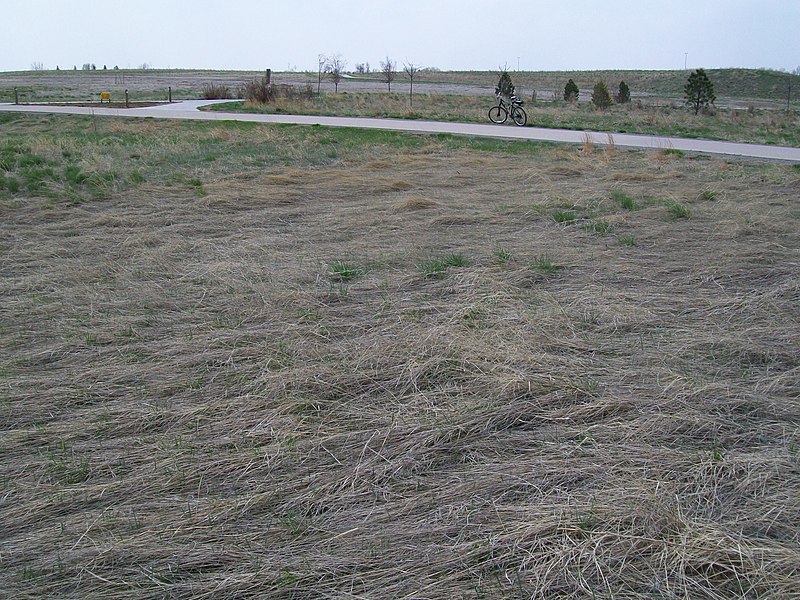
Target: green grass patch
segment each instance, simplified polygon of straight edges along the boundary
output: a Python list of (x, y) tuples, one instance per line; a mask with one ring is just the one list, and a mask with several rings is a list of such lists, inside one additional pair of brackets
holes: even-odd
[(346, 261), (339, 260), (329, 264), (329, 276), (333, 281), (342, 282), (347, 282), (352, 281), (361, 277), (365, 274), (365, 269)]
[(576, 215), (574, 211), (570, 211), (556, 210), (551, 215), (553, 220), (557, 223), (565, 223), (574, 222), (576, 218)]
[(690, 217), (691, 212), (688, 206), (684, 204), (672, 201), (667, 204), (667, 209), (670, 214), (674, 217), (678, 219), (685, 219)]
[(640, 205), (631, 197), (622, 191), (620, 190), (613, 190), (611, 194), (612, 199), (620, 205), (624, 209), (631, 211), (635, 211), (640, 209)]
[(85, 183), (88, 177), (86, 174), (81, 171), (79, 167), (72, 165), (70, 165), (64, 168), (64, 175), (67, 181), (73, 184), (81, 184)]
[(703, 190), (700, 195), (700, 199), (708, 201), (712, 201), (717, 199), (717, 194), (715, 191), (711, 190)]
[(584, 230), (591, 233), (595, 233), (604, 236), (608, 235), (613, 227), (608, 222), (602, 221), (591, 221), (584, 225)]
[(619, 238), (619, 243), (624, 246), (634, 246), (638, 244), (637, 240), (634, 236), (630, 235), (626, 235)]
[(532, 269), (545, 274), (552, 274), (562, 269), (563, 267), (554, 263), (551, 258), (546, 253), (535, 258), (531, 265)]
[(502, 247), (499, 247), (494, 249), (492, 254), (496, 261), (501, 264), (506, 264), (510, 262), (512, 258), (512, 253), (508, 250)]
[(466, 267), (471, 263), (466, 257), (461, 254), (450, 254), (444, 256), (431, 258), (421, 261), (419, 265), (419, 269), (423, 276), (427, 278), (440, 278), (445, 276), (449, 268), (454, 267)]

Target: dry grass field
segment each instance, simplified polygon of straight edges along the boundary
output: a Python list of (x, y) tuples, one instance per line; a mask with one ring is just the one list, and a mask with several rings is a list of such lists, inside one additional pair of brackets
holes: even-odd
[(646, 152), (297, 127), (3, 115), (0, 147), (0, 595), (11, 598), (688, 598), (791, 598), (800, 595), (800, 213), (798, 167)]

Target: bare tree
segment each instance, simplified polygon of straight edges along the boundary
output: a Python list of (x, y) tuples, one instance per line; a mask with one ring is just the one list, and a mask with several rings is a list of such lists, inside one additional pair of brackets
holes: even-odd
[(415, 75), (420, 69), (420, 67), (411, 62), (406, 62), (408, 63), (404, 63), (404, 71), (410, 80), (410, 106), (413, 106), (413, 80)]
[(330, 65), (329, 64), (329, 59), (325, 55), (320, 53), (318, 56), (318, 84), (317, 95), (320, 96), (321, 81), (326, 77), (329, 72)]
[(335, 86), (335, 92), (338, 93), (338, 86), (344, 76), (347, 62), (338, 54), (329, 59), (329, 75)]
[(34, 71), (40, 71), (44, 70), (44, 66), (42, 62), (33, 62), (31, 65), (31, 70)]
[(391, 92), (391, 83), (396, 77), (396, 62), (392, 61), (387, 55), (385, 63), (384, 61), (380, 61), (380, 66), (384, 81), (388, 84), (388, 91)]

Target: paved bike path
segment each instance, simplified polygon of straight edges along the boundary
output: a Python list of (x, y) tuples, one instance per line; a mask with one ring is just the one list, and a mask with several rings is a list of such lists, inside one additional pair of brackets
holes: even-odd
[[(199, 111), (199, 106), (215, 103), (207, 100), (194, 100), (151, 107), (125, 109), (90, 107), (0, 104), (0, 112), (28, 112), (58, 114), (72, 114), (104, 116), (219, 121), (234, 121), (362, 128), (420, 133), (444, 133), (470, 136), (580, 144), (588, 137), (594, 145), (605, 145), (609, 143), (609, 133), (503, 125), (394, 119), (365, 118), (300, 115), (276, 115)], [(651, 149), (673, 149), (682, 151), (792, 162), (800, 162), (800, 148), (633, 134), (611, 133), (615, 146)]]

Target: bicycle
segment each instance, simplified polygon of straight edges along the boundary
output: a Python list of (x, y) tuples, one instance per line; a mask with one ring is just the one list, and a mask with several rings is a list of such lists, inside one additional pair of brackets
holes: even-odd
[(506, 122), (509, 115), (517, 126), (524, 126), (527, 122), (527, 115), (525, 111), (522, 107), (524, 101), (515, 96), (510, 96), (510, 103), (505, 100), (501, 94), (497, 94), (498, 104), (490, 109), (488, 115), (491, 122), (498, 124), (502, 124)]

